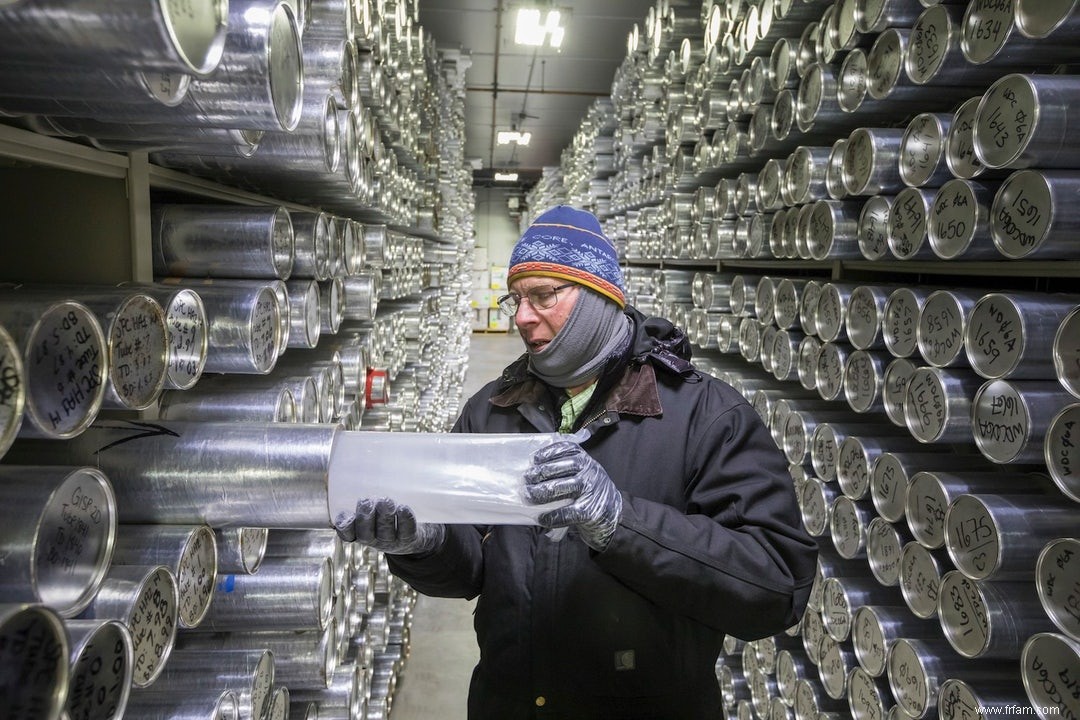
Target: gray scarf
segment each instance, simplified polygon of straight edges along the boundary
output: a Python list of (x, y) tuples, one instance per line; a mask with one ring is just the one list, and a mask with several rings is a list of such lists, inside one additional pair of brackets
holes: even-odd
[(530, 370), (552, 387), (567, 388), (584, 384), (598, 375), (606, 361), (626, 347), (631, 331), (632, 322), (615, 303), (581, 285), (577, 302), (562, 328), (541, 352), (528, 351)]

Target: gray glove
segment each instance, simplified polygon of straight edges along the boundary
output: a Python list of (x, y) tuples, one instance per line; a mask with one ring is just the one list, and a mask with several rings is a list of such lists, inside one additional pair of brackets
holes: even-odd
[(526, 499), (532, 504), (543, 504), (563, 499), (572, 499), (571, 504), (541, 514), (537, 520), (542, 526), (550, 528), (572, 527), (587, 545), (598, 552), (606, 549), (614, 533), (622, 513), (623, 499), (603, 467), (583, 450), (579, 444), (569, 441), (559, 441), (538, 450), (533, 456), (533, 464), (524, 474)]
[(341, 514), (335, 521), (335, 528), (341, 539), (347, 542), (358, 542), (388, 554), (419, 554), (437, 549), (445, 539), (445, 528), (442, 524), (418, 523), (412, 510), (406, 505), (398, 505), (388, 498), (374, 500), (365, 498), (357, 502), (355, 513), (351, 518)]

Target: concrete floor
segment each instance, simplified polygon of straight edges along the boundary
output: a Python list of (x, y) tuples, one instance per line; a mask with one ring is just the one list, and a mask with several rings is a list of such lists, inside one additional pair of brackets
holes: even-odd
[[(411, 630), (411, 654), (399, 679), (389, 720), (466, 720), (468, 686), (472, 671), (479, 657), (472, 622), (475, 601), (435, 598), (421, 596), (415, 608)], [(496, 377), (504, 367), (524, 351), (520, 338), (516, 333), (473, 333), (471, 340), (469, 361), (463, 388), (463, 398), (469, 397), (488, 381)]]

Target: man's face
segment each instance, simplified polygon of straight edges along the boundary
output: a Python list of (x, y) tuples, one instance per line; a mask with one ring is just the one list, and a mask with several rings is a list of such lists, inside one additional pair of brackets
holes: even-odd
[(551, 307), (545, 308), (535, 306), (529, 299), (529, 292), (543, 294), (567, 283), (563, 280), (549, 277), (527, 277), (516, 280), (510, 284), (509, 290), (520, 295), (522, 299), (514, 319), (516, 325), (529, 352), (541, 352), (562, 328), (576, 303), (580, 292), (580, 286), (565, 287), (557, 291), (557, 301)]

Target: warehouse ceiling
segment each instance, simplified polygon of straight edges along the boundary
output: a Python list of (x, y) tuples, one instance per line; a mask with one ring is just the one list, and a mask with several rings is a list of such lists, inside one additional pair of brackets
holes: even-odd
[[(473, 61), (465, 76), (466, 159), (474, 164), (474, 185), (492, 185), (494, 172), (518, 172), (520, 185), (528, 187), (537, 182), (544, 166), (556, 166), (595, 99), (609, 96), (616, 69), (626, 57), (628, 35), (636, 23), (640, 28), (655, 0), (560, 0), (540, 5), (561, 10), (566, 35), (560, 50), (516, 45), (514, 41), (516, 13), (521, 6), (539, 6), (524, 0), (422, 0), (419, 4), (419, 22), (434, 38), (438, 48), (466, 50)], [(529, 146), (498, 145), (495, 141), (497, 131), (513, 129), (532, 133)]]

